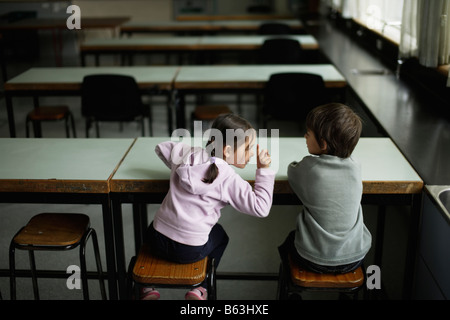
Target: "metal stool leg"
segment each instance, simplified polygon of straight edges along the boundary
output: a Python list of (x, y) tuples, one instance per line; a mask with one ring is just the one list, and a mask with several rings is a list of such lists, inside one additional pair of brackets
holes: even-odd
[(96, 137), (99, 138), (100, 138), (100, 134), (99, 123), (98, 121), (95, 121)]
[(92, 239), (97, 268), (102, 299), (106, 301), (106, 291), (103, 276), (102, 268), (99, 251), (98, 241), (96, 233), (94, 229), (89, 228), (82, 240), (80, 244), (80, 254), (81, 272), (83, 291), (83, 296), (85, 300), (89, 300), (88, 281), (86, 261), (85, 254), (86, 256), (86, 246), (90, 236), (92, 236)]
[(70, 111), (69, 115), (71, 123), (73, 133), (73, 137), (75, 138), (77, 137), (76, 132), (75, 123), (74, 118), (72, 113)]
[(65, 123), (66, 137), (69, 138), (70, 138), (69, 122), (68, 124), (69, 120), (67, 116), (64, 121)]
[(208, 296), (209, 300), (217, 300), (216, 283), (215, 260), (213, 258), (208, 261), (209, 265), (209, 269), (207, 274), (208, 280)]
[(30, 136), (30, 127), (29, 129), (30, 121), (31, 121), (29, 117), (27, 117), (26, 120), (26, 137), (29, 138)]
[(39, 121), (32, 121), (32, 123), (34, 135), (35, 138), (41, 138), (42, 136), (42, 134), (41, 125)]
[(101, 262), (99, 249), (97, 236), (95, 230), (91, 228), (92, 232), (92, 238), (94, 249), (95, 256), (98, 274), (100, 287), (101, 292), (101, 296), (103, 300), (106, 300), (106, 292), (104, 280), (103, 275), (102, 266)]
[(11, 242), (10, 246), (9, 255), (10, 275), (10, 296), (11, 300), (16, 300), (16, 286), (15, 267), (15, 248), (13, 244), (13, 242)]
[(86, 243), (88, 239), (90, 232), (90, 228), (85, 234), (82, 239), (80, 243), (80, 258), (81, 276), (83, 295), (84, 300), (89, 300), (88, 283), (87, 271), (85, 255), (86, 251)]
[(29, 256), (30, 265), (32, 277), (33, 288), (35, 299), (36, 300), (40, 300), (36, 272), (36, 266), (35, 262), (34, 251), (32, 250), (28, 250)]

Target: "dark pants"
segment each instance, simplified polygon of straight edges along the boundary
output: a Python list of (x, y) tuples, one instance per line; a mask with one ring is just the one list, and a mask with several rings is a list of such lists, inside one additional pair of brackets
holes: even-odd
[[(201, 260), (206, 257), (208, 257), (215, 260), (215, 267), (217, 267), (225, 250), (229, 240), (228, 236), (223, 228), (220, 224), (216, 224), (211, 230), (208, 240), (204, 245), (198, 246), (192, 246), (183, 244), (175, 241), (156, 231), (151, 223), (147, 230), (146, 237), (146, 241), (150, 246), (156, 255), (162, 258), (173, 262), (182, 263), (191, 263)], [(206, 287), (206, 281), (201, 285)]]
[(319, 265), (312, 262), (300, 256), (295, 247), (295, 231), (291, 231), (285, 241), (282, 245), (278, 247), (279, 253), (284, 265), (288, 267), (288, 254), (290, 254), (292, 259), (303, 268), (310, 271), (318, 273), (347, 273), (352, 271), (358, 268), (362, 264), (362, 260), (352, 263), (343, 265), (335, 266), (329, 266)]

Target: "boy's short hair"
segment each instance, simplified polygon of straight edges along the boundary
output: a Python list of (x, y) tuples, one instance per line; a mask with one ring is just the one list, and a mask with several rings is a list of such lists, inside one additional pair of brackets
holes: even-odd
[(350, 157), (359, 140), (362, 129), (362, 122), (360, 118), (352, 109), (345, 105), (338, 103), (331, 103), (314, 108), (307, 116), (306, 123), (306, 128), (313, 132), (317, 141), (322, 148), (323, 144), (323, 139), (327, 144), (327, 154), (337, 156), (341, 158), (346, 158)]

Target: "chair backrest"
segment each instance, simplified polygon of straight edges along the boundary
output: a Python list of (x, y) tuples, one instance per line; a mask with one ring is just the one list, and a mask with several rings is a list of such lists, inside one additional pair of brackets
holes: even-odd
[(305, 121), (307, 113), (315, 107), (325, 103), (327, 100), (327, 94), (323, 80), (320, 75), (304, 73), (279, 73), (271, 75), (264, 90), (264, 101), (263, 110), (264, 114), (269, 115), (276, 119), (283, 120), (292, 120)]
[(303, 54), (301, 45), (299, 41), (295, 39), (283, 38), (272, 38), (264, 41), (263, 45), (261, 46), (260, 53), (260, 62), (263, 64), (298, 64), (302, 63)]
[(143, 114), (144, 110), (138, 85), (133, 77), (124, 75), (106, 74), (93, 75), (85, 76), (82, 85), (82, 115), (86, 117), (93, 117), (99, 121), (132, 121), (138, 116)]
[(282, 23), (274, 22), (268, 22), (260, 25), (258, 32), (261, 35), (283, 35), (292, 34), (292, 30), (290, 26), (286, 24)]

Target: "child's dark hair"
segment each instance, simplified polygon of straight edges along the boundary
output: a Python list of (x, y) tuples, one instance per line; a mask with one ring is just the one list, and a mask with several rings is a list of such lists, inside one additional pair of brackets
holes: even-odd
[[(215, 129), (220, 132), (223, 140), (221, 145), (226, 145), (226, 130), (230, 129), (235, 130), (241, 129), (246, 132), (249, 129), (253, 129), (252, 125), (248, 121), (241, 117), (235, 114), (230, 113), (220, 115), (215, 119), (210, 129)], [(215, 157), (215, 152), (216, 148), (212, 146), (211, 154), (211, 163), (206, 173), (206, 176), (201, 180), (205, 183), (210, 184), (218, 177), (219, 171), (217, 166), (214, 161)], [(211, 145), (215, 140), (216, 136), (212, 134), (210, 138), (206, 145), (207, 147)], [(234, 145), (236, 149), (236, 139)]]
[(362, 129), (362, 122), (360, 118), (352, 109), (345, 105), (338, 103), (332, 103), (317, 107), (308, 114), (306, 121), (306, 128), (313, 132), (318, 143), (322, 148), (323, 144), (323, 140), (327, 142), (327, 154), (337, 156), (341, 158), (346, 158), (350, 157), (359, 140)]

